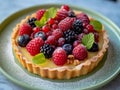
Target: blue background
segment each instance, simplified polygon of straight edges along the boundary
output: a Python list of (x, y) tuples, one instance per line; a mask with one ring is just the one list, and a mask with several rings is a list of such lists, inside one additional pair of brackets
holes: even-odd
[[(98, 12), (102, 14), (110, 19), (119, 27), (120, 27), (120, 0), (117, 1), (119, 2), (115, 2), (107, 0), (0, 0), (0, 23), (6, 18), (10, 15), (14, 13), (15, 12), (20, 10), (31, 6), (43, 4), (48, 3), (55, 3), (72, 4), (72, 5), (85, 7)], [(23, 88), (11, 82), (10, 80), (6, 79), (7, 78), (3, 76), (1, 72), (0, 74), (0, 90), (24, 90)], [(101, 90), (120, 90), (120, 73), (117, 77), (105, 86), (100, 89)]]

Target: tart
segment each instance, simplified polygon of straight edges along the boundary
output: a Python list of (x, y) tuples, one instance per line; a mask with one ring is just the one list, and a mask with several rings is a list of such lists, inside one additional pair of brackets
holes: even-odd
[(105, 30), (104, 31), (104, 26), (97, 20), (88, 16), (88, 15), (80, 11), (75, 11), (71, 9), (68, 5), (61, 5), (60, 9), (52, 7), (53, 8), (45, 9), (41, 9), (32, 14), (32, 15), (28, 16), (19, 23), (17, 24), (12, 33), (11, 38), (12, 46), (14, 53), (18, 60), (21, 65), (29, 71), (29, 72), (40, 75), (41, 77), (53, 79), (70, 79), (74, 77), (76, 77), (87, 74), (93, 70), (99, 63), (102, 59), (108, 48), (108, 45), (109, 41), (108, 36)]

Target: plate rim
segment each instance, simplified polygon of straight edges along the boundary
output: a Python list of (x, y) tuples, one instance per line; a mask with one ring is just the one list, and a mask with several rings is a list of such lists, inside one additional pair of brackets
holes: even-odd
[[(101, 14), (97, 12), (87, 8), (79, 6), (77, 6), (69, 4), (70, 7), (73, 8), (77, 9), (81, 9), (94, 14), (101, 18), (109, 24), (112, 26), (110, 27), (112, 27), (116, 30), (114, 32), (118, 34), (120, 36), (120, 31), (119, 27), (109, 19)], [(50, 3), (52, 4), (42, 4), (28, 7), (17, 11), (18, 12), (13, 13), (7, 17), (3, 20), (1, 21), (0, 26), (1, 27), (4, 28), (4, 27), (1, 26), (6, 23), (9, 19), (19, 13), (23, 12), (27, 10), (32, 10), (30, 9), (39, 7), (52, 6), (56, 6), (57, 7), (62, 5), (64, 4), (56, 4)], [(94, 85), (92, 85), (86, 88), (81, 88), (85, 90), (91, 89), (95, 89), (101, 87), (105, 85), (113, 79), (118, 75), (120, 71), (120, 67), (115, 71), (116, 72), (111, 75), (111, 76), (99, 83)], [(19, 81), (16, 79), (14, 79), (14, 77), (10, 75), (5, 71), (4, 70), (0, 65), (0, 72), (10, 80), (14, 83), (25, 88), (34, 89), (39, 89), (37, 88), (30, 87), (27, 83), (24, 84), (23, 82)], [(0, 27), (0, 29), (0, 34), (2, 30)], [(119, 40), (120, 40), (120, 37), (119, 37), (118, 36)], [(42, 87), (38, 88), (41, 89), (41, 88)], [(21, 15), (17, 16), (18, 17)]]

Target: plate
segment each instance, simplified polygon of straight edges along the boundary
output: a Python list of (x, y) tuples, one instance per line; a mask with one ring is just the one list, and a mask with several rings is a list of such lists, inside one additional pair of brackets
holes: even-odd
[(98, 13), (92, 11), (88, 9), (80, 7), (70, 6), (71, 8), (75, 10), (79, 10), (84, 12), (100, 21), (104, 24), (106, 30), (109, 36), (109, 40), (110, 40), (108, 51), (104, 58), (100, 63), (92, 72), (87, 75), (78, 77), (79, 78), (75, 78), (68, 80), (53, 80), (42, 78), (40, 76), (29, 73), (25, 68), (24, 70), (14, 57), (12, 52), (11, 43), (10, 37), (13, 29), (16, 25), (18, 23), (24, 18), (28, 15), (29, 15), (38, 10), (38, 9), (45, 8), (55, 7), (59, 7), (62, 5), (56, 4), (48, 4), (44, 5), (35, 6), (19, 11), (10, 16), (3, 21), (0, 26), (0, 70), (4, 75), (15, 83), (25, 88), (33, 89), (52, 90), (77, 90), (84, 89), (88, 90), (91, 89), (95, 89), (101, 87), (106, 84), (114, 78), (120, 71), (120, 47), (119, 49), (120, 43), (120, 29), (111, 21), (105, 17)]

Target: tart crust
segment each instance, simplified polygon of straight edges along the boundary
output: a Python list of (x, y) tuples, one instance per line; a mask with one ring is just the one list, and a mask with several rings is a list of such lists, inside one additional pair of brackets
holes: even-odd
[[(79, 60), (74, 60), (74, 63), (72, 60), (72, 62), (69, 60), (67, 60), (67, 64), (72, 63), (75, 65), (74, 68), (70, 68), (69, 66), (63, 66), (55, 68), (41, 67), (33, 63), (31, 62), (33, 61), (27, 60), (27, 58), (23, 56), (18, 47), (16, 40), (18, 34), (19, 28), (22, 23), (25, 23), (28, 18), (30, 18), (30, 16), (27, 16), (26, 18), (22, 20), (19, 24), (17, 24), (13, 31), (11, 38), (12, 46), (14, 52), (16, 57), (23, 67), (27, 69), (28, 71), (33, 73), (36, 74), (40, 75), (41, 77), (53, 79), (69, 79), (74, 77), (78, 77), (79, 76), (84, 75), (92, 71), (98, 64), (102, 59), (104, 55), (107, 50), (109, 41), (108, 36), (105, 30), (103, 30), (103, 42), (104, 42), (102, 46), (101, 50), (99, 50), (97, 55), (92, 57), (93, 58), (88, 59), (82, 63), (81, 64)], [(32, 17), (36, 15), (34, 14), (33, 14)], [(68, 56), (71, 58), (72, 58), (72, 56)]]

